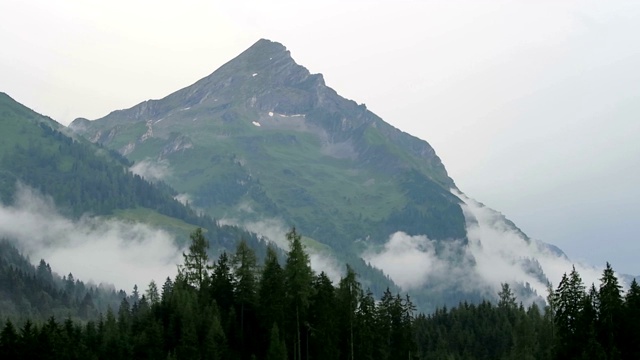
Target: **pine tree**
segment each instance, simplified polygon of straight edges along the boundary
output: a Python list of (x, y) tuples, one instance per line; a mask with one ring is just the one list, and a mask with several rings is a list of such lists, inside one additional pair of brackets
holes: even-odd
[(186, 280), (191, 285), (199, 289), (201, 288), (205, 280), (209, 275), (208, 273), (211, 268), (208, 257), (207, 250), (209, 246), (208, 240), (204, 236), (201, 228), (198, 228), (190, 234), (191, 243), (189, 247), (189, 254), (184, 254), (183, 252), (184, 262), (181, 268), (181, 272), (183, 272)]
[(371, 291), (367, 289), (367, 292), (362, 294), (358, 302), (358, 307), (356, 315), (355, 336), (355, 349), (359, 359), (374, 360), (375, 358), (374, 352), (377, 339), (376, 328), (376, 307), (375, 300)]
[(301, 325), (306, 321), (307, 311), (311, 294), (311, 286), (313, 278), (313, 273), (310, 266), (310, 261), (308, 256), (304, 250), (301, 241), (301, 237), (294, 228), (286, 235), (290, 248), (285, 268), (285, 275), (287, 290), (287, 298), (293, 317), (290, 322), (295, 325), (293, 327), (294, 344), (295, 348), (294, 353), (294, 360), (302, 360), (302, 350)]
[(7, 320), (3, 329), (0, 335), (0, 352), (3, 358), (12, 359), (16, 359), (20, 358), (18, 348), (19, 342), (18, 344), (19, 338), (15, 328), (11, 322)]
[[(213, 272), (211, 276), (211, 291), (213, 299), (215, 300), (222, 314), (228, 316), (231, 307), (235, 304), (234, 285), (235, 281), (231, 270), (229, 257), (225, 251), (219, 257), (213, 268)], [(223, 324), (227, 322), (227, 318), (223, 317)]]
[(586, 295), (584, 286), (581, 278), (574, 266), (569, 276), (564, 274), (559, 284), (555, 294), (554, 304), (556, 308), (555, 321), (557, 332), (557, 343), (556, 353), (559, 358), (569, 358), (579, 356), (581, 350), (579, 346), (580, 342), (580, 332), (578, 326), (578, 320), (585, 304), (584, 299)]
[(619, 328), (622, 321), (621, 317), (623, 304), (621, 289), (613, 270), (608, 262), (605, 269), (604, 269), (598, 294), (599, 305), (599, 309), (597, 327), (598, 338), (606, 353), (611, 360), (619, 357), (619, 347), (616, 341), (620, 338)]
[(255, 254), (252, 249), (250, 249), (245, 240), (241, 240), (238, 245), (232, 260), (234, 270), (235, 284), (234, 288), (235, 292), (235, 299), (240, 311), (240, 340), (242, 349), (253, 348), (252, 343), (255, 338), (253, 332), (255, 332), (255, 309), (257, 301), (257, 262)]
[(271, 330), (270, 335), (270, 340), (266, 358), (266, 360), (287, 360), (287, 356), (286, 347), (284, 341), (280, 339), (279, 331), (278, 327), (276, 323), (274, 323)]
[(640, 359), (640, 336), (640, 285), (633, 279), (624, 299), (623, 316), (623, 330), (621, 339), (623, 343), (622, 348), (624, 359)]
[(338, 359), (338, 337), (339, 333), (336, 330), (339, 323), (336, 312), (337, 303), (336, 298), (335, 289), (331, 281), (323, 271), (313, 280), (313, 294), (311, 298), (309, 314), (309, 321), (304, 324), (308, 342), (311, 344), (307, 347), (315, 359)]
[[(263, 334), (267, 334), (275, 323), (279, 329), (284, 329), (285, 291), (285, 281), (284, 272), (279, 262), (274, 248), (269, 245), (267, 252), (260, 280), (260, 284), (258, 293), (259, 303), (258, 308), (261, 326)], [(263, 339), (262, 345), (265, 349), (270, 342), (266, 336)], [(284, 336), (284, 331), (280, 333)]]
[(356, 313), (359, 301), (362, 296), (362, 290), (360, 285), (357, 280), (356, 275), (351, 266), (347, 265), (346, 270), (346, 275), (340, 280), (337, 292), (337, 297), (339, 312), (339, 317), (342, 322), (342, 330), (341, 338), (346, 342), (346, 346), (342, 347), (343, 352), (348, 355), (348, 359), (354, 360), (357, 356), (355, 352), (355, 338), (354, 336), (356, 319)]
[(151, 280), (146, 291), (146, 296), (151, 306), (152, 305), (157, 304), (160, 300), (160, 298), (157, 285), (154, 280)]
[(162, 291), (161, 300), (165, 304), (169, 299), (173, 290), (174, 285), (170, 277), (167, 277), (162, 287)]
[(516, 298), (511, 289), (508, 283), (501, 283), (501, 290), (498, 294), (499, 299), (498, 303), (498, 307), (506, 309), (515, 309), (517, 306), (516, 302)]

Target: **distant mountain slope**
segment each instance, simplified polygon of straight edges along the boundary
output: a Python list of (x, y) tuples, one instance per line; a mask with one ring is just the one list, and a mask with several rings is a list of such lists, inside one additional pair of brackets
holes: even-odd
[(192, 200), (192, 204), (219, 218), (259, 220), (265, 218), (277, 218), (299, 227), (301, 232), (340, 251), (360, 250), (357, 239), (367, 239), (379, 245), (397, 230), (441, 240), (465, 238), (465, 222), (458, 199), (448, 191), (455, 186), (433, 149), (425, 142), (390, 126), (363, 106), (343, 98), (325, 84), (321, 75), (312, 74), (293, 60), (284, 45), (266, 40), (261, 40), (247, 50), (205, 78), (162, 99), (143, 102), (130, 109), (116, 111), (97, 121), (78, 119), (69, 126), (92, 141), (118, 151), (135, 162), (168, 168), (164, 180)]
[(0, 239), (0, 316), (4, 321), (8, 318), (21, 320), (26, 319), (33, 321), (44, 321), (53, 316), (59, 319), (70, 318), (86, 320), (91, 319), (97, 319), (100, 314), (106, 314), (108, 308), (117, 309), (122, 299), (127, 295), (123, 291), (116, 292), (115, 289), (88, 285), (78, 279), (74, 279), (72, 274), (61, 277), (42, 259), (38, 266), (33, 266), (28, 259), (6, 239)]
[[(175, 191), (163, 184), (153, 184), (127, 170), (131, 163), (117, 153), (97, 146), (81, 138), (74, 139), (66, 135), (67, 129), (53, 120), (36, 113), (15, 101), (5, 94), (0, 92), (0, 184), (0, 203), (11, 205), (18, 181), (52, 198), (62, 213), (73, 218), (86, 214), (118, 217), (149, 223), (154, 226), (164, 227), (177, 236), (178, 241), (185, 242), (190, 231), (198, 226), (207, 229), (212, 242), (227, 248), (233, 248), (241, 236), (257, 244), (256, 236), (233, 226), (221, 226), (208, 216), (200, 216), (192, 209), (174, 199)], [(154, 221), (159, 218), (163, 221)]]

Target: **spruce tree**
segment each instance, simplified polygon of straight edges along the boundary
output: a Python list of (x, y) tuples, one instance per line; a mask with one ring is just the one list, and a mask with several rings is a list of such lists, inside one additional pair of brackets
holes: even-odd
[(559, 284), (555, 294), (554, 305), (556, 309), (555, 318), (555, 322), (557, 331), (556, 342), (556, 355), (561, 358), (570, 358), (578, 356), (581, 352), (580, 343), (580, 330), (578, 326), (578, 322), (585, 303), (584, 299), (586, 295), (584, 286), (581, 278), (574, 266), (569, 276), (564, 274)]
[(619, 345), (616, 343), (620, 335), (619, 331), (620, 327), (623, 303), (621, 288), (613, 270), (608, 261), (603, 272), (598, 294), (599, 305), (599, 309), (597, 327), (598, 338), (606, 353), (609, 358), (614, 359), (619, 357)]
[(287, 290), (286, 298), (292, 312), (291, 314), (290, 323), (294, 324), (293, 328), (294, 344), (295, 348), (294, 353), (294, 360), (302, 360), (302, 347), (301, 326), (307, 319), (307, 312), (312, 290), (311, 286), (313, 278), (313, 273), (311, 269), (309, 257), (304, 250), (301, 241), (301, 237), (293, 227), (286, 235), (290, 248), (285, 268), (285, 275)]
[[(258, 308), (262, 332), (264, 335), (268, 334), (273, 325), (277, 325), (278, 329), (284, 329), (285, 293), (285, 281), (284, 272), (278, 260), (275, 249), (270, 245), (267, 249), (267, 253), (262, 271), (258, 293), (259, 303)], [(267, 337), (263, 335), (262, 347), (266, 348), (269, 341)], [(282, 336), (285, 332), (280, 332)]]
[(235, 284), (234, 288), (235, 292), (235, 300), (239, 307), (240, 315), (240, 332), (242, 348), (252, 347), (252, 343), (256, 337), (254, 333), (256, 331), (255, 316), (255, 309), (257, 301), (257, 260), (254, 252), (247, 244), (245, 240), (241, 240), (238, 245), (232, 260), (234, 270)]
[(623, 354), (623, 358), (628, 359), (640, 359), (640, 336), (640, 287), (634, 277), (625, 296), (623, 311), (623, 319), (622, 335), (621, 339), (623, 343), (622, 348)]
[(357, 280), (356, 275), (351, 266), (347, 265), (345, 276), (340, 280), (337, 292), (337, 297), (339, 313), (339, 317), (342, 323), (341, 327), (342, 331), (341, 337), (343, 342), (342, 352), (348, 355), (348, 359), (354, 360), (357, 356), (355, 350), (355, 338), (356, 312), (358, 307), (358, 303), (362, 296), (362, 290), (360, 285)]
[(191, 243), (189, 247), (189, 252), (186, 254), (183, 253), (184, 263), (181, 268), (181, 271), (184, 275), (188, 283), (198, 289), (200, 289), (205, 281), (209, 277), (208, 273), (211, 268), (209, 261), (207, 252), (209, 245), (208, 241), (204, 236), (201, 228), (198, 228), (190, 234)]

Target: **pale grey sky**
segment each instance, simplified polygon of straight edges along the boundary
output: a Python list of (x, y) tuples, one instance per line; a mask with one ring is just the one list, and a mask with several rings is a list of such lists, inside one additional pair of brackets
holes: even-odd
[(640, 1), (325, 1), (309, 4), (299, 1), (244, 1), (240, 2), (174, 1), (24, 1), (0, 0), (0, 90), (26, 105), (66, 125), (76, 117), (98, 118), (113, 110), (127, 108), (149, 98), (160, 98), (205, 76), (263, 37), (285, 44), (296, 61), (313, 71), (323, 73), (327, 84), (346, 97), (363, 104), (391, 124), (431, 143), (460, 189), (472, 197), (504, 213), (531, 237), (559, 245), (571, 258), (602, 266), (608, 259), (616, 270), (639, 275), (640, 238), (636, 231), (640, 209), (640, 45)]

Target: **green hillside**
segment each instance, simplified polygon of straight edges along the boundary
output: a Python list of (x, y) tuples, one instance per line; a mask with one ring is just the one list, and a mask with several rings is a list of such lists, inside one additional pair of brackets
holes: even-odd
[[(18, 182), (26, 185), (53, 199), (57, 208), (63, 215), (72, 218), (88, 215), (143, 223), (172, 233), (180, 246), (185, 244), (190, 234), (198, 227), (202, 227), (210, 240), (210, 252), (213, 257), (234, 248), (240, 239), (244, 239), (254, 250), (261, 260), (266, 254), (266, 242), (256, 235), (235, 226), (221, 225), (208, 214), (203, 215), (176, 200), (177, 191), (162, 182), (151, 183), (128, 170), (132, 163), (116, 152), (80, 138), (75, 139), (65, 134), (68, 130), (49, 118), (44, 117), (19, 104), (5, 94), (0, 94), (0, 132), (3, 146), (0, 155), (0, 193), (5, 206), (13, 203)], [(380, 294), (387, 286), (396, 289), (395, 285), (378, 270), (373, 269), (357, 257), (343, 257), (355, 266), (367, 278), (372, 290)], [(316, 242), (310, 236), (305, 243), (310, 247), (320, 249), (325, 254), (331, 254), (333, 250)], [(221, 195), (226, 189), (220, 187)]]
[(93, 144), (81, 138), (75, 139), (64, 134), (68, 130), (56, 122), (39, 114), (16, 102), (4, 93), (0, 93), (0, 193), (2, 203), (11, 205), (18, 181), (54, 199), (57, 209), (73, 219), (85, 214), (117, 217), (126, 220), (137, 221), (164, 228), (175, 234), (179, 242), (186, 242), (189, 233), (198, 226), (207, 229), (217, 250), (233, 247), (240, 237), (245, 237), (257, 245), (259, 240), (253, 235), (234, 227), (218, 225), (211, 217), (198, 215), (195, 211), (174, 199), (175, 191), (163, 183), (153, 184), (127, 170), (131, 163), (116, 152)]
[(218, 218), (226, 217), (245, 220), (277, 218), (300, 228), (302, 232), (340, 252), (358, 253), (357, 239), (368, 239), (374, 244), (384, 243), (392, 232), (403, 231), (412, 234), (425, 234), (434, 240), (466, 239), (463, 215), (457, 198), (448, 191), (455, 186), (432, 148), (425, 142), (390, 126), (363, 106), (343, 98), (325, 84), (321, 75), (312, 74), (293, 60), (283, 45), (265, 40), (261, 40), (243, 53), (203, 79), (160, 100), (150, 100), (126, 110), (115, 111), (103, 118), (93, 121), (78, 118), (70, 127), (90, 140), (122, 154), (132, 161), (168, 165), (170, 170), (164, 180), (180, 193), (188, 194), (195, 206)]

